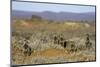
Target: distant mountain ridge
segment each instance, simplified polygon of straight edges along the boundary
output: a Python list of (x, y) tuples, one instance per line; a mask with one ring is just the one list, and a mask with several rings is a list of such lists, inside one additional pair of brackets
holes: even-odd
[(43, 19), (50, 20), (62, 21), (69, 20), (82, 21), (95, 21), (95, 12), (79, 13), (65, 12), (57, 12), (59, 13), (55, 12), (48, 11), (40, 12), (33, 12), (23, 11), (13, 10), (12, 13), (12, 18), (15, 17), (15, 18), (24, 19), (31, 19), (32, 15), (34, 15), (42, 17)]

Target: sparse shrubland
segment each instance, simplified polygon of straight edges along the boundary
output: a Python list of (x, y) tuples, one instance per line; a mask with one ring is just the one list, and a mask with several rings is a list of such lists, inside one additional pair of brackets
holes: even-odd
[[(53, 63), (69, 62), (84, 61), (92, 61), (96, 60), (95, 57), (95, 25), (92, 25), (88, 23), (74, 22), (66, 22), (68, 21), (61, 23), (63, 22), (57, 23), (57, 21), (51, 21), (53, 22), (46, 20), (41, 19), (43, 20), (13, 20), (12, 25), (12, 44), (11, 44), (12, 64), (16, 65), (35, 64)], [(29, 53), (31, 54), (26, 55), (25, 56), (25, 52), (26, 50), (26, 54)], [(22, 46), (26, 45), (26, 47), (25, 48)], [(88, 34), (88, 36), (85, 35)]]

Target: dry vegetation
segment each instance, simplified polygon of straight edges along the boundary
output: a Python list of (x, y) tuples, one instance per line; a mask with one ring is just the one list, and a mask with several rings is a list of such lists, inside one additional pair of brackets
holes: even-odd
[[(95, 24), (91, 23), (73, 22), (60, 22), (54, 21), (40, 20), (23, 20), (13, 19), (12, 22), (12, 44), (11, 44), (12, 64), (15, 65), (36, 64), (53, 63), (69, 62), (84, 61), (92, 61), (96, 60), (95, 57)], [(59, 37), (57, 36), (63, 37), (64, 41), (68, 42), (67, 44), (66, 42), (66, 47), (60, 44), (54, 43), (54, 36)], [(86, 45), (86, 36), (87, 32), (89, 35), (89, 42), (93, 43), (91, 44), (93, 45), (87, 46)], [(25, 45), (26, 41), (28, 41), (27, 45), (31, 50), (28, 49), (25, 54), (25, 50), (23, 46)], [(31, 54), (27, 55), (28, 53), (32, 53)], [(75, 43), (70, 43), (73, 42)]]

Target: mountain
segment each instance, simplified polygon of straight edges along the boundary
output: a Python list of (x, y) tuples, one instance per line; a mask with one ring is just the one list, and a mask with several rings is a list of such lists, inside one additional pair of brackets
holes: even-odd
[(32, 12), (24, 11), (12, 10), (12, 18), (15, 17), (15, 18), (24, 19), (31, 19), (32, 15), (34, 15), (42, 17), (44, 19), (49, 20), (53, 20), (60, 21), (69, 20), (82, 21), (95, 21), (95, 12), (79, 13), (65, 12), (57, 12), (59, 13), (55, 12), (48, 11), (40, 12)]

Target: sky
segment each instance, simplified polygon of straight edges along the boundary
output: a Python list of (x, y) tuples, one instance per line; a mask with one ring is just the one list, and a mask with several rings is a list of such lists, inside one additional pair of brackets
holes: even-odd
[(28, 2), (23, 2), (13, 1), (12, 4), (12, 10), (17, 10), (26, 11), (30, 11), (41, 12), (46, 11), (59, 12), (71, 12), (78, 13), (91, 12), (95, 12), (95, 7), (93, 6), (85, 6), (75, 5), (71, 5), (65, 4), (67, 5), (59, 4), (52, 4), (42, 3)]

